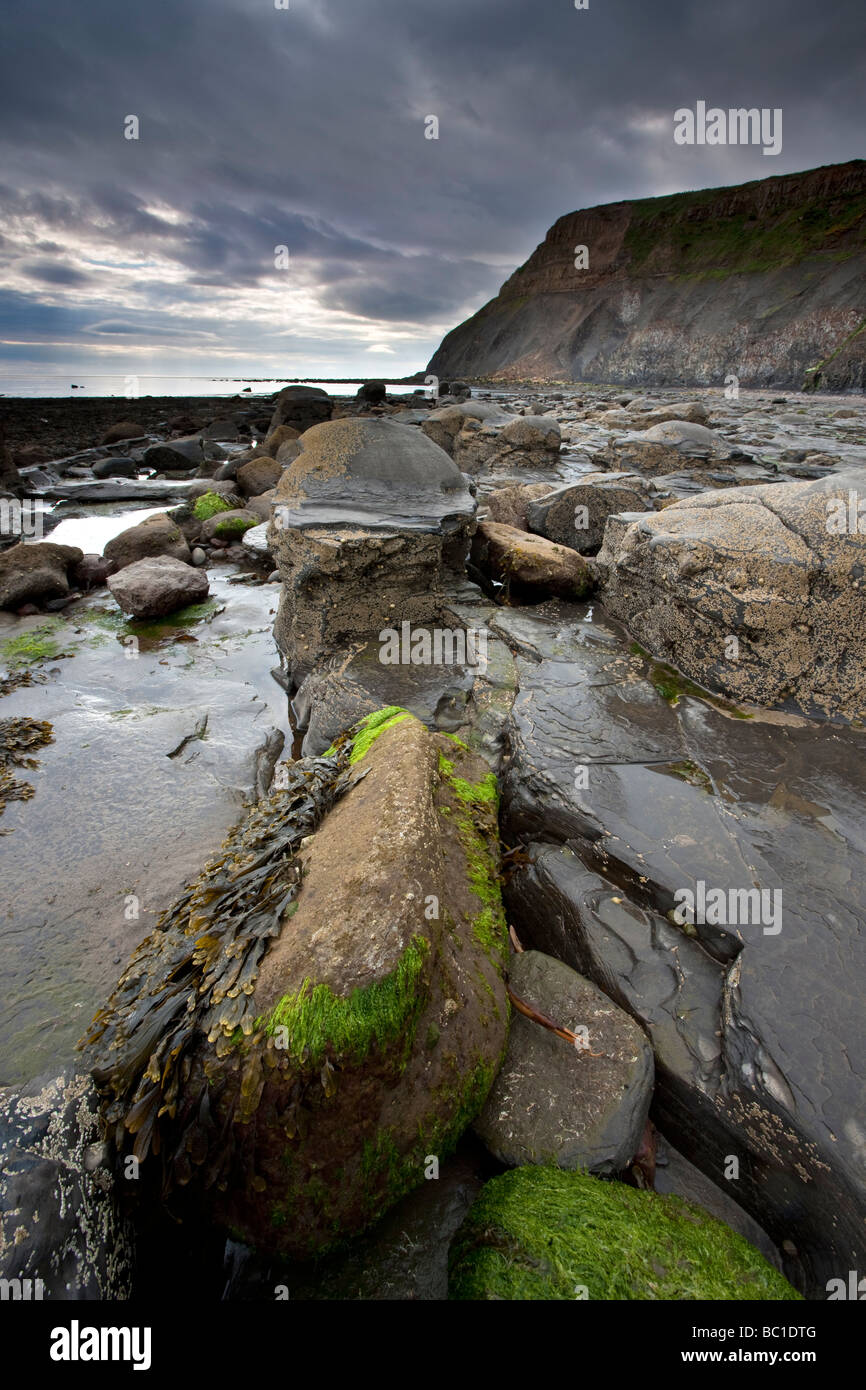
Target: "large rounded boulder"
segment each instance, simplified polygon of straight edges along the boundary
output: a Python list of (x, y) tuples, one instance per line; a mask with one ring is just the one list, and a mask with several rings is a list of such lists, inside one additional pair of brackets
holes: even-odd
[(330, 396), (320, 388), (297, 385), (287, 387), (277, 395), (269, 433), (285, 425), (301, 433), (313, 426), (331, 418), (333, 410), (333, 402)]
[(854, 472), (813, 481), (751, 486), (704, 493), (637, 518), (627, 513), (610, 518), (597, 562), (606, 610), (626, 623), (639, 642), (701, 684), (741, 700), (774, 706), (790, 704), (807, 714), (852, 718), (866, 715), (866, 535), (861, 530), (861, 475)]
[(344, 418), (310, 428), (300, 439), (301, 453), (281, 476), (275, 491), (270, 547), (284, 582), (281, 605), (275, 629), (277, 641), (293, 672), (306, 672), (322, 655), (363, 634), (375, 633), (396, 619), (423, 624), (439, 617), (447, 574), (462, 571), (474, 526), (476, 504), (466, 479), (446, 453), (413, 427), (378, 418)]
[(505, 1050), (508, 1010), (503, 974), (509, 944), (500, 900), (496, 781), (483, 762), (450, 736), (433, 734), (404, 710), (388, 707), (361, 721), (323, 757), (303, 759), (281, 770), (281, 783), (230, 836), (220, 853), (163, 917), (156, 932), (139, 947), (106, 1009), (96, 1016), (89, 1041), (96, 1049), (94, 1075), (104, 1094), (107, 1119), (122, 1150), (131, 1150), (169, 1193), (186, 1188), (238, 1237), (259, 1248), (298, 1257), (314, 1255), (371, 1223), (400, 1196), (429, 1177), (482, 1106)]

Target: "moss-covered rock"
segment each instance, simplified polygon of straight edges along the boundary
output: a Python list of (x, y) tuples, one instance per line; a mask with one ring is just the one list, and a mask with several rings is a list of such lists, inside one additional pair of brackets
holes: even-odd
[(204, 523), (215, 515), (232, 510), (232, 504), (216, 492), (208, 491), (197, 498), (192, 509), (195, 519)]
[[(101, 1047), (96, 1072), (122, 1144), (147, 1159), (155, 1144), (163, 1156), (168, 1186), (207, 1190), (211, 1211), (231, 1230), (253, 1246), (299, 1257), (315, 1255), (368, 1225), (423, 1178), (430, 1158), (445, 1156), (482, 1106), (504, 1052), (509, 1014), (502, 969), (506, 939), (499, 892), (495, 786), (480, 759), (444, 736), (432, 735), (409, 712), (390, 706), (355, 725), (325, 756), (292, 764), (289, 789), (274, 792), (232, 836), (228, 849), (175, 905), (168, 924), (140, 947), (107, 1010), (97, 1017), (90, 1039)], [(141, 1010), (140, 993), (145, 976), (152, 1013)]]
[(796, 1300), (801, 1296), (748, 1242), (698, 1207), (678, 1199), (551, 1167), (521, 1167), (488, 1182), (451, 1245), (449, 1297), (466, 1300)]

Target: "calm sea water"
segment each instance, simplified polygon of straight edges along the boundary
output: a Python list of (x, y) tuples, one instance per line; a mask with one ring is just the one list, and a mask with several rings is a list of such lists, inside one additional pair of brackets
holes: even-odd
[[(248, 387), (253, 395), (268, 395), (291, 383), (320, 387), (332, 394), (353, 395), (362, 383), (362, 379), (328, 382), (295, 379), (229, 378), (206, 376), (154, 376), (140, 375), (132, 379), (122, 375), (88, 375), (71, 378), (54, 373), (20, 375), (0, 374), (0, 396), (31, 398), (77, 396), (91, 397), (126, 396), (129, 400), (141, 396), (231, 396), (241, 393)], [(388, 383), (389, 395), (410, 395), (416, 387)]]

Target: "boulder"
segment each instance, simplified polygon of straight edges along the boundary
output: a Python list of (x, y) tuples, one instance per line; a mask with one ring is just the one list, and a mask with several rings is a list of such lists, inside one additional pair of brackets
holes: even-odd
[(284, 444), (294, 443), (299, 437), (299, 431), (290, 425), (282, 425), (269, 431), (262, 447), (262, 453), (269, 457), (276, 458), (280, 447)]
[[(740, 700), (773, 706), (791, 704), (805, 712), (830, 717), (861, 718), (866, 711), (866, 589), (863, 585), (866, 537), (855, 528), (861, 474), (852, 472), (809, 481), (733, 488), (678, 501), (656, 513), (610, 525), (598, 562), (607, 610), (625, 622), (639, 642), (701, 684)], [(852, 531), (850, 497), (855, 497)]]
[(259, 525), (261, 519), (256, 512), (242, 508), (215, 513), (201, 524), (201, 538), (204, 543), (216, 539), (228, 542), (240, 539), (246, 530)]
[(269, 567), (273, 564), (273, 558), (270, 550), (269, 535), (269, 527), (267, 522), (262, 522), (244, 530), (242, 537), (242, 546), (254, 557), (268, 563)]
[(531, 501), (527, 508), (527, 529), (584, 554), (594, 553), (601, 546), (608, 517), (617, 512), (637, 512), (653, 509), (652, 493), (646, 479), (637, 474), (598, 472), (584, 475), (579, 483), (565, 486)]
[(583, 598), (593, 587), (592, 577), (585, 561), (577, 552), (541, 537), (497, 523), (484, 521), (479, 524), (472, 542), (471, 561), (481, 573), (503, 585), (512, 597), (536, 602), (551, 595), (572, 599)]
[(246, 510), (255, 514), (263, 521), (269, 521), (271, 517), (276, 498), (276, 489), (272, 488), (256, 496), (252, 496), (246, 499)]
[(190, 604), (201, 602), (208, 596), (209, 586), (206, 574), (184, 562), (166, 555), (159, 555), (135, 561), (108, 578), (108, 587), (121, 609), (135, 618), (162, 617)]
[(308, 671), (317, 659), (349, 637), (376, 632), (396, 619), (419, 623), (433, 620), (440, 610), (445, 577), (463, 569), (477, 505), (465, 479), (450, 458), (416, 429), (386, 419), (347, 417), (313, 427), (301, 440), (301, 455), (282, 475), (276, 489), (271, 547), (285, 584), (274, 634), (292, 669)]
[(235, 418), (228, 416), (214, 418), (201, 432), (202, 437), (207, 440), (231, 442), (239, 442), (244, 436)]
[(386, 385), (383, 381), (369, 381), (362, 384), (356, 394), (358, 399), (368, 404), (377, 405), (384, 403), (387, 394)]
[(456, 438), (468, 420), (472, 420), (497, 426), (504, 426), (515, 417), (499, 407), (476, 401), (463, 404), (441, 407), (430, 412), (422, 422), (421, 429), (431, 440), (453, 456)]
[(131, 439), (139, 439), (146, 436), (146, 432), (138, 422), (126, 421), (121, 421), (110, 427), (101, 440), (103, 446), (109, 445)]
[(300, 452), (300, 447), (297, 441), (286, 440), (280, 444), (275, 456), (278, 464), (283, 468), (287, 467), (290, 464), (297, 458)]
[(707, 426), (709, 418), (709, 413), (704, 405), (699, 401), (682, 402), (678, 401), (655, 407), (644, 413), (639, 413), (636, 424), (631, 428), (650, 428), (656, 424), (674, 421), (691, 423)]
[(299, 385), (287, 387), (277, 395), (274, 410), (270, 424), (270, 432), (282, 425), (290, 426), (301, 434), (309, 428), (324, 421), (330, 420), (333, 410), (333, 400), (323, 389)]
[(604, 456), (611, 469), (622, 471), (634, 470), (652, 475), (672, 473), (688, 467), (704, 467), (709, 463), (751, 458), (748, 454), (729, 444), (718, 434), (702, 425), (676, 420), (668, 420), (651, 426), (642, 433), (632, 433), (609, 441)]
[(513, 1018), (505, 1060), (473, 1128), (497, 1160), (509, 1166), (545, 1163), (607, 1175), (625, 1171), (640, 1147), (652, 1096), (654, 1072), (652, 1049), (639, 1025), (595, 986), (560, 961), (536, 951), (526, 951), (513, 958), (509, 970), (509, 989), (537, 1012), (575, 1034), (582, 1046), (572, 1045), (518, 1011)]
[(242, 494), (246, 497), (252, 497), (274, 489), (282, 474), (282, 467), (275, 459), (267, 456), (261, 456), (242, 465), (238, 470), (236, 480)]
[(100, 555), (93, 553), (86, 553), (77, 565), (73, 566), (68, 576), (75, 588), (86, 591), (104, 586), (108, 578), (118, 567), (117, 563)]
[(0, 609), (16, 610), (28, 603), (40, 603), (44, 600), (64, 597), (70, 590), (68, 572), (83, 560), (83, 552), (78, 548), (49, 542), (18, 543), (0, 552)]
[(527, 510), (530, 503), (550, 494), (551, 489), (549, 484), (543, 482), (531, 484), (514, 484), (504, 488), (500, 488), (486, 496), (483, 501), (487, 508), (489, 520), (520, 530), (529, 531)]
[(114, 561), (117, 569), (121, 569), (143, 558), (162, 555), (170, 556), (180, 561), (189, 561), (190, 555), (188, 544), (179, 526), (165, 513), (159, 513), (147, 518), (142, 522), (123, 531), (106, 543), (103, 552), (105, 559)]
[(209, 461), (226, 459), (226, 455), (219, 445), (211, 441), (205, 441), (199, 434), (186, 438), (177, 438), (152, 446), (145, 451), (143, 462), (145, 467), (161, 472), (193, 472), (202, 464)]
[(131, 1297), (134, 1256), (131, 1230), (121, 1211), (113, 1186), (111, 1149), (101, 1131), (97, 1093), (90, 1078), (68, 1067), (18, 1088), (0, 1088), (0, 1279), (20, 1282), (20, 1290), (3, 1295), (35, 1301), (123, 1300)]
[[(508, 1005), (502, 977), (508, 937), (499, 901), (495, 779), (484, 763), (451, 739), (431, 733), (404, 711), (386, 708), (357, 726), (328, 757), (287, 766), (283, 783), (238, 826), (198, 882), (163, 915), (161, 929), (143, 943), (89, 1036), (94, 1073), (104, 1094), (107, 1120), (149, 1167), (164, 1175), (166, 1193), (206, 1201), (215, 1218), (256, 1249), (297, 1257), (315, 1256), (373, 1222), (404, 1193), (422, 1184), (432, 1156), (444, 1158), (482, 1105), (504, 1051)], [(141, 971), (148, 977), (148, 1007), (141, 1009)], [(176, 988), (181, 961), (186, 983)]]
[(488, 1181), (453, 1241), (449, 1259), (449, 1298), (461, 1300), (530, 1301), (623, 1301), (798, 1301), (799, 1295), (776, 1269), (742, 1237), (692, 1203), (578, 1173), (551, 1168), (523, 1167)]
[[(195, 502), (200, 498), (211, 494), (220, 498), (231, 506), (240, 506), (242, 499), (233, 480), (200, 479), (190, 483), (185, 495), (188, 500)], [(202, 515), (201, 519), (206, 519)]]
[(559, 456), (561, 445), (561, 431), (558, 421), (552, 416), (543, 415), (528, 417), (517, 417), (504, 427), (499, 434), (499, 448), (496, 455), (495, 466), (544, 467), (556, 462)]
[(100, 479), (115, 477), (132, 477), (136, 475), (142, 466), (126, 456), (95, 460), (92, 466), (93, 477)]

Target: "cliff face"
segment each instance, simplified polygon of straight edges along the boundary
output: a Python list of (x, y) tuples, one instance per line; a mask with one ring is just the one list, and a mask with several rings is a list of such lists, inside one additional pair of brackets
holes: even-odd
[[(513, 274), (493, 300), (446, 336), (427, 368), (444, 379), (453, 376), (508, 380), (530, 378), (648, 385), (720, 385), (733, 373), (743, 386), (816, 387), (825, 390), (866, 389), (866, 160), (736, 186), (599, 206), (559, 218), (529, 260)], [(576, 247), (588, 247), (589, 268), (575, 269)]]

